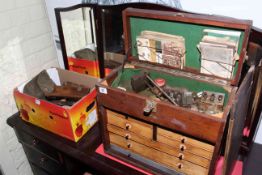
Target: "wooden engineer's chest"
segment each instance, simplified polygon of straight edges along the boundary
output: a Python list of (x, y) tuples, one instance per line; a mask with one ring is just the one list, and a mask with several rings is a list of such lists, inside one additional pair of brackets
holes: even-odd
[(234, 164), (240, 144), (240, 139), (249, 99), (254, 68), (251, 67), (245, 77), (241, 77), (242, 66), (245, 60), (247, 43), (251, 26), (250, 21), (207, 15), (200, 15), (128, 8), (123, 13), (123, 20), (126, 60), (125, 64), (112, 72), (97, 85), (97, 101), (103, 139), (106, 152), (154, 174), (185, 174), (196, 175), (213, 174), (217, 163), (220, 158), (224, 159), (223, 174), (229, 174)]

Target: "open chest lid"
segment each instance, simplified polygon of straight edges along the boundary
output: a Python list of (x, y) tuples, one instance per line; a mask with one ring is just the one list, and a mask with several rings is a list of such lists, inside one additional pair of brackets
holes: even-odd
[(245, 58), (249, 34), (251, 29), (252, 21), (246, 20), (240, 20), (232, 18), (221, 17), (210, 15), (201, 15), (182, 13), (168, 12), (152, 10), (147, 10), (131, 8), (127, 8), (123, 13), (123, 22), (125, 42), (125, 51), (130, 61), (138, 60), (143, 63), (148, 63), (155, 66), (171, 68), (183, 72), (191, 72), (191, 73), (220, 80), (229, 85), (237, 86), (240, 78), (242, 68)]

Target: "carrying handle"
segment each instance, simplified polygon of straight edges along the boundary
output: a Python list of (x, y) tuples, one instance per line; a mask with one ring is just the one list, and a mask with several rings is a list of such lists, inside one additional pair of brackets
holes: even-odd
[(126, 130), (130, 130), (131, 128), (131, 124), (127, 123), (126, 122), (125, 128)]

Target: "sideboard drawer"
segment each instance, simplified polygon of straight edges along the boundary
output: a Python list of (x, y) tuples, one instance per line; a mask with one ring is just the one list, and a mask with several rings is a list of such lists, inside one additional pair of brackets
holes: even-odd
[(24, 132), (19, 131), (16, 131), (16, 135), (17, 135), (19, 141), (22, 142), (22, 143), (34, 148), (51, 157), (57, 161), (60, 161), (60, 158), (57, 151), (54, 148), (47, 144), (41, 141), (37, 138)]
[(27, 156), (28, 160), (37, 166), (43, 169), (49, 173), (56, 175), (59, 174), (65, 174), (65, 173), (64, 169), (60, 163), (46, 155), (26, 145), (23, 145), (24, 150)]
[(32, 163), (30, 163), (31, 168), (34, 175), (51, 175), (47, 173), (47, 172), (40, 168), (36, 166)]

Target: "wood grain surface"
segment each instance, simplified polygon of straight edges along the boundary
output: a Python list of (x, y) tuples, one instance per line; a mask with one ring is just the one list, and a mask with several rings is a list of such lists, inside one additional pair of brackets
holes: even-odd
[(208, 173), (208, 170), (205, 168), (186, 161), (185, 160), (181, 160), (178, 158), (157, 150), (138, 143), (131, 140), (128, 140), (128, 141), (124, 138), (113, 133), (109, 133), (109, 136), (112, 143), (123, 148), (127, 149), (132, 152), (139, 154), (154, 161), (165, 165), (176, 170), (176, 171), (191, 175), (204, 175)]

